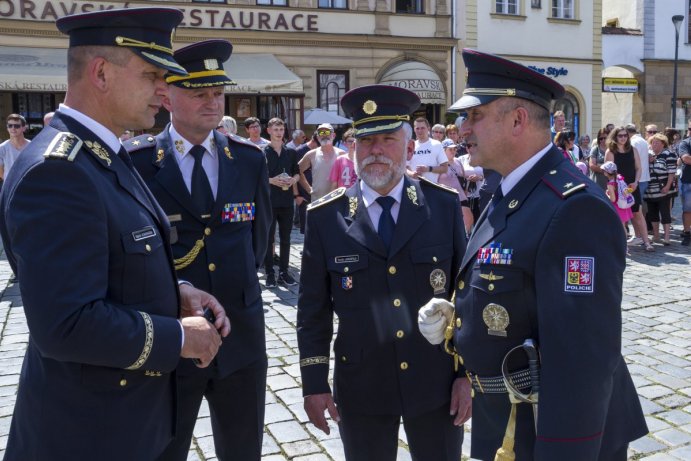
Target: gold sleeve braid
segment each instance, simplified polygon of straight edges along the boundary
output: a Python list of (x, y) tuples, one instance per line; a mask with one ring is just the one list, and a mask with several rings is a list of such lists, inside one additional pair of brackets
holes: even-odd
[(128, 367), (125, 368), (128, 370), (135, 370), (140, 368), (147, 360), (151, 352), (154, 338), (154, 334), (153, 323), (149, 315), (149, 314), (140, 311), (139, 313), (142, 317), (144, 321), (145, 327), (145, 341), (143, 349), (140, 355), (134, 363)]

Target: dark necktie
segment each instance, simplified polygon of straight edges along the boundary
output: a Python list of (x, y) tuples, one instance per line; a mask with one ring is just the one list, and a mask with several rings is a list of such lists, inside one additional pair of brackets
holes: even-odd
[(189, 152), (195, 159), (191, 181), (191, 195), (193, 202), (201, 215), (210, 214), (214, 200), (210, 184), (202, 165), (202, 159), (205, 152), (205, 147), (196, 144)]
[(495, 207), (503, 198), (504, 197), (501, 185), (499, 185), (496, 190), (493, 196), (489, 206), (488, 215), (493, 211)]
[(121, 147), (118, 153), (119, 158), (123, 161), (130, 170), (134, 170), (134, 166), (133, 163), (129, 154), (124, 147)]
[(390, 247), (394, 232), (395, 224), (393, 217), (391, 213), (391, 209), (395, 202), (395, 198), (388, 196), (381, 197), (378, 197), (376, 200), (382, 208), (382, 212), (378, 224), (378, 235), (380, 236), (388, 250)]

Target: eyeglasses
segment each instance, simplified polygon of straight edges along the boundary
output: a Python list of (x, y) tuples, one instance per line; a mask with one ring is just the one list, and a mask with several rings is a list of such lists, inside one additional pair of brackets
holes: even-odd
[(651, 134), (656, 134), (659, 132), (655, 130), (646, 130), (646, 133)]
[(19, 129), (23, 126), (20, 124), (19, 124), (8, 123), (7, 126), (8, 129)]
[(330, 131), (332, 130), (325, 129), (321, 129), (323, 130), (318, 130), (317, 133), (319, 137), (330, 136), (332, 132)]
[(626, 133), (621, 133), (616, 135), (618, 136), (616, 137), (621, 138), (627, 138), (628, 136), (628, 134)]
[(259, 128), (262, 127), (258, 124), (253, 124), (255, 125), (251, 125), (247, 128), (251, 129), (255, 128)]
[(606, 140), (606, 137), (600, 137), (599, 136), (598, 141), (601, 141)]

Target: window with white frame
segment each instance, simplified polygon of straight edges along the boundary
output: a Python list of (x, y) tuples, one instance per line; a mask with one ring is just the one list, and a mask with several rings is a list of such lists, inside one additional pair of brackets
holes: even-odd
[(495, 12), (499, 14), (503, 14), (518, 15), (520, 11), (520, 0), (496, 0), (495, 6), (496, 10)]
[(552, 0), (552, 17), (556, 18), (565, 19), (575, 19), (574, 10), (574, 0)]
[(257, 5), (276, 6), (288, 6), (287, 4), (287, 0), (257, 0)]
[(347, 9), (347, 0), (318, 0), (318, 8), (337, 9)]

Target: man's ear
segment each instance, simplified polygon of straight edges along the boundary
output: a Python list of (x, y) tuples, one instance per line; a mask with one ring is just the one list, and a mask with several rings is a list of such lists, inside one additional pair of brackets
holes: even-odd
[(406, 152), (406, 157), (408, 161), (412, 159), (414, 152), (415, 145), (415, 141), (411, 139), (407, 141)]
[(172, 106), (170, 91), (170, 88), (168, 88), (168, 92), (167, 90), (163, 96), (162, 94), (161, 101), (161, 102), (163, 106), (166, 110), (172, 114), (173, 113)]
[(113, 66), (104, 57), (96, 57), (91, 60), (86, 67), (87, 74), (86, 77), (91, 81), (92, 85), (102, 91), (107, 91), (111, 78), (115, 78), (112, 74), (110, 66)]

